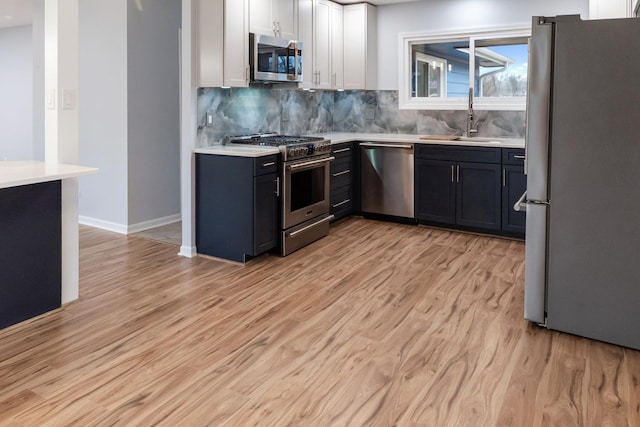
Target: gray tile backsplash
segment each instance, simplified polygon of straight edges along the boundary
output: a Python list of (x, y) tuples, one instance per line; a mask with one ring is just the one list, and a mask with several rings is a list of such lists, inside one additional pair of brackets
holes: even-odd
[[(222, 89), (218, 88), (201, 88), (198, 93), (198, 147), (217, 145), (225, 135), (235, 135), (262, 132), (273, 132), (292, 135), (333, 132), (395, 133), (405, 134), (452, 134), (466, 129), (466, 111), (398, 110), (398, 91), (347, 91), (343, 92), (245, 88)], [(524, 137), (525, 127), (525, 113), (521, 111), (475, 111), (478, 135), (484, 137)], [(207, 114), (212, 116), (212, 126), (205, 126)]]

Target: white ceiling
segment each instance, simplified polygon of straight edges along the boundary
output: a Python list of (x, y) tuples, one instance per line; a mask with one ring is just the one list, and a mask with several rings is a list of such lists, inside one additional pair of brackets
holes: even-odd
[(32, 20), (32, 1), (26, 0), (0, 0), (0, 28), (3, 28), (31, 24)]
[[(32, 21), (32, 2), (28, 0), (0, 0), (0, 28), (3, 28), (30, 24)], [(409, 2), (412, 1), (419, 1), (417, 0), (367, 0), (368, 3), (376, 5), (383, 5)], [(364, 0), (338, 0), (339, 3), (344, 4), (362, 3)]]
[[(379, 5), (386, 5), (391, 4), (404, 3), (414, 1), (420, 1), (418, 0), (365, 0), (365, 2), (378, 6)], [(338, 3), (343, 4), (348, 4), (361, 3), (364, 1), (362, 0), (336, 0)]]

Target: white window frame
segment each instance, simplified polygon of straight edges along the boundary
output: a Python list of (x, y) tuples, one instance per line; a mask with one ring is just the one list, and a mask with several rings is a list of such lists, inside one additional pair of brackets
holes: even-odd
[[(469, 87), (475, 89), (474, 75), (475, 65), (475, 40), (523, 37), (531, 37), (531, 25), (523, 26), (495, 27), (485, 27), (473, 29), (433, 32), (399, 33), (399, 109), (428, 110), (468, 110), (468, 98), (435, 98), (423, 97), (419, 98), (411, 96), (412, 76), (412, 48), (413, 44), (434, 43), (442, 43), (456, 41), (468, 41), (470, 54), (469, 63)], [(526, 97), (475, 97), (473, 107), (477, 110), (503, 110), (526, 111)]]

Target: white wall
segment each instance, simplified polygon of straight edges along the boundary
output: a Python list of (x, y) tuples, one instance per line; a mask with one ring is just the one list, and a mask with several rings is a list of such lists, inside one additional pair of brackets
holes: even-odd
[(44, 123), (45, 119), (44, 108), (45, 103), (44, 88), (45, 73), (44, 66), (45, 59), (44, 55), (45, 51), (44, 46), (44, 0), (33, 0), (32, 12), (33, 12), (32, 32), (33, 38), (33, 99), (33, 160), (44, 161), (45, 141)]
[(82, 178), (80, 185), (80, 213), (82, 222), (88, 223), (125, 233), (128, 222), (128, 199), (127, 98), (127, 0), (82, 0), (79, 4), (79, 142), (80, 164), (99, 168), (99, 174)]
[(79, 58), (80, 85), (79, 94), (80, 116), (80, 164), (100, 168), (99, 174), (83, 178), (81, 183), (80, 214), (82, 223), (124, 233), (132, 232), (179, 219), (180, 210), (179, 71), (179, 50), (180, 2), (175, 0), (160, 0), (136, 2), (132, 0), (81, 0), (80, 5), (80, 35)]
[(579, 14), (586, 20), (589, 16), (589, 0), (430, 0), (424, 1), (378, 6), (378, 90), (398, 90), (398, 33), (406, 32), (448, 30), (503, 25), (530, 25), (532, 16), (540, 15), (545, 16), (568, 14)]
[(0, 29), (0, 160), (31, 160), (33, 156), (33, 83), (32, 72), (33, 64), (32, 41), (32, 25)]
[(180, 211), (180, 172), (179, 47), (179, 30), (181, 18), (181, 3), (175, 0), (155, 0), (142, 3), (143, 7), (140, 11), (134, 1), (128, 1), (128, 41), (128, 135), (129, 183), (129, 224), (139, 224), (144, 222), (178, 215)]

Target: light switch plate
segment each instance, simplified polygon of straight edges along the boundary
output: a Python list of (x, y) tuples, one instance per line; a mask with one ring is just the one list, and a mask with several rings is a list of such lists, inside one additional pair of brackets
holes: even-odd
[(46, 104), (46, 108), (50, 110), (55, 110), (56, 106), (56, 91), (55, 89), (51, 89), (47, 94)]
[(74, 110), (76, 107), (76, 91), (73, 89), (62, 89), (62, 109), (65, 110)]

